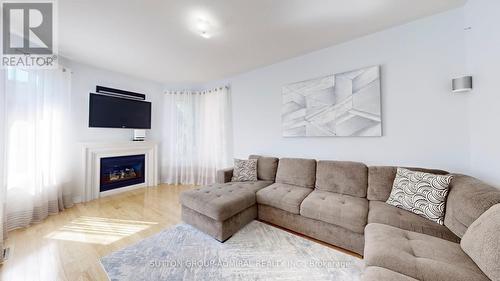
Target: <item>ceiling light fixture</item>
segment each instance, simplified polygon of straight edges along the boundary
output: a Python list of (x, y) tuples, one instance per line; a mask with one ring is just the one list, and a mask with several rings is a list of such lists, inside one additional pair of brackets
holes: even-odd
[(220, 22), (214, 17), (212, 13), (207, 10), (203, 9), (194, 9), (188, 11), (186, 16), (187, 20), (187, 24), (190, 31), (199, 36), (206, 39), (212, 38), (219, 35), (220, 31)]
[(198, 31), (200, 36), (207, 39), (211, 37), (211, 25), (209, 21), (205, 19), (201, 18), (198, 18), (196, 27)]

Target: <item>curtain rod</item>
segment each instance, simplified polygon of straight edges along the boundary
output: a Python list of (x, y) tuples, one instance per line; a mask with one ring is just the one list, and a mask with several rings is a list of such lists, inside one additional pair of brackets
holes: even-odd
[(210, 93), (213, 91), (224, 89), (230, 89), (230, 86), (228, 85), (224, 85), (226, 86), (222, 86), (208, 89), (204, 90), (169, 90), (164, 93), (167, 94), (181, 94), (186, 93), (203, 94)]

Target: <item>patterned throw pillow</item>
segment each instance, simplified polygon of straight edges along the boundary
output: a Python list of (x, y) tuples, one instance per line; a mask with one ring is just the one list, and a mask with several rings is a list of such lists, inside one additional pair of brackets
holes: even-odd
[(444, 221), (445, 205), (450, 183), (453, 177), (452, 175), (437, 175), (421, 172), (417, 172), (402, 168), (398, 168), (396, 176), (390, 196), (386, 203), (411, 212), (440, 224), (443, 225)]
[(238, 159), (234, 159), (234, 167), (232, 181), (234, 182), (257, 181), (257, 159), (242, 160)]

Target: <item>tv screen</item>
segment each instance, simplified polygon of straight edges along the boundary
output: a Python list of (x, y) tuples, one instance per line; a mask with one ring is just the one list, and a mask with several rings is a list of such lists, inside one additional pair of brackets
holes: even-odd
[(91, 93), (90, 95), (89, 116), (89, 127), (110, 128), (151, 129), (151, 104), (150, 102), (126, 99)]

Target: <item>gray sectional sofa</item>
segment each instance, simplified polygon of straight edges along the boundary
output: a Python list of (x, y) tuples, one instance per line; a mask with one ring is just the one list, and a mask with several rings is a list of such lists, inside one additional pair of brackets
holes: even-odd
[[(412, 213), (385, 203), (391, 192), (396, 173), (397, 167), (369, 167), (361, 163), (333, 161), (318, 161), (311, 159), (299, 159), (250, 156), (258, 161), (257, 182), (231, 182), (232, 169), (219, 171), (217, 183), (183, 192), (180, 197), (183, 220), (223, 242), (252, 220), (258, 219), (334, 245), (364, 256), (366, 267), (363, 277), (364, 281), (379, 280), (490, 280), (481, 269), (488, 268), (500, 273), (500, 265), (478, 264), (462, 250), (460, 243), (469, 226), (491, 207), (500, 203), (500, 191), (474, 178), (463, 175), (455, 175), (451, 183), (447, 201), (444, 225), (438, 224)], [(439, 174), (449, 174), (445, 171), (417, 168), (409, 169)], [(499, 247), (500, 242), (500, 229), (496, 228), (499, 232), (489, 239)]]

